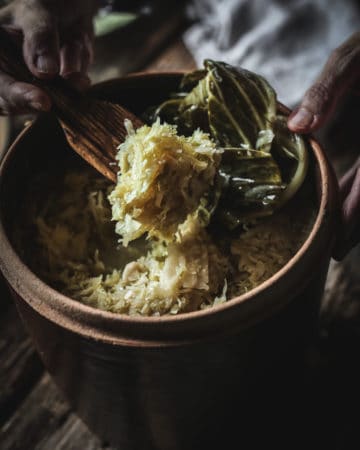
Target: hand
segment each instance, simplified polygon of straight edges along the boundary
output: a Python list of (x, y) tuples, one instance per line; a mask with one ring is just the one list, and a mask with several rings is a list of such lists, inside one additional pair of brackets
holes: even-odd
[[(75, 87), (82, 88), (90, 84), (87, 72), (93, 56), (92, 42), (93, 38), (93, 26), (92, 21), (96, 8), (96, 0), (76, 0), (68, 1), (48, 0), (15, 0), (5, 9), (12, 25), (5, 27), (13, 38), (22, 43), (24, 59), (29, 69), (36, 77), (44, 79), (53, 77), (59, 74), (70, 81)], [(23, 113), (31, 111), (46, 111), (50, 109), (51, 102), (48, 96), (39, 88), (27, 83), (16, 80), (4, 73), (0, 72), (0, 114), (10, 114)]]
[[(315, 84), (308, 89), (299, 107), (293, 111), (288, 120), (288, 128), (298, 133), (307, 133), (315, 131), (325, 124), (332, 115), (340, 99), (360, 82), (360, 32), (353, 35), (332, 53)], [(340, 260), (360, 239), (360, 158), (340, 181), (340, 192), (343, 202), (342, 211), (344, 226), (344, 236), (335, 249), (335, 257)]]

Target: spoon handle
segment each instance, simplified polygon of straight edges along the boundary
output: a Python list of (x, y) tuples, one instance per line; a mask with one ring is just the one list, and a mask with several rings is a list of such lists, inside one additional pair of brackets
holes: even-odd
[(113, 182), (117, 180), (118, 165), (116, 161), (117, 148), (126, 138), (128, 132), (126, 122), (130, 121), (135, 129), (143, 125), (142, 121), (132, 113), (118, 104), (100, 100), (79, 92), (72, 88), (68, 82), (59, 76), (49, 80), (41, 80), (32, 75), (24, 61), (21, 49), (12, 39), (4, 29), (0, 27), (0, 70), (20, 81), (33, 84), (39, 87), (47, 93), (52, 101), (52, 110), (55, 114), (64, 132), (66, 138), (71, 147), (85, 160), (97, 170)]

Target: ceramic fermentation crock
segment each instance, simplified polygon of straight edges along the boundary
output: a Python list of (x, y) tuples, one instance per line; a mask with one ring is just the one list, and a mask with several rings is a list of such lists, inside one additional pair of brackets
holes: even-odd
[[(298, 399), (298, 369), (302, 354), (316, 329), (319, 303), (322, 294), (334, 240), (337, 206), (337, 185), (322, 149), (313, 139), (309, 140), (313, 179), (317, 189), (317, 213), (315, 222), (307, 239), (297, 253), (279, 272), (250, 292), (210, 309), (174, 316), (152, 317), (130, 317), (97, 310), (69, 298), (54, 290), (37, 277), (20, 258), (13, 245), (12, 231), (18, 224), (17, 217), (24, 201), (24, 194), (38, 172), (51, 171), (55, 165), (72, 163), (77, 157), (66, 144), (62, 132), (53, 116), (45, 115), (32, 123), (14, 142), (1, 165), (0, 194), (0, 265), (22, 319), (47, 369), (79, 415), (92, 430), (112, 445), (123, 450), (171, 450), (236, 448), (230, 443), (255, 440), (275, 431), (277, 421), (273, 409), (276, 403), (284, 405), (279, 421), (290, 420), (292, 404)], [(147, 106), (158, 103), (177, 87), (180, 74), (138, 74), (96, 85), (91, 91), (99, 98), (118, 101), (136, 113), (143, 111)]]

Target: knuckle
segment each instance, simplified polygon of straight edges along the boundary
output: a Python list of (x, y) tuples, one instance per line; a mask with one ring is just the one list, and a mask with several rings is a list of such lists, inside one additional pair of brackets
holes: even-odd
[(333, 74), (334, 81), (339, 84), (343, 83), (351, 79), (353, 75), (358, 75), (360, 72), (359, 68), (360, 66), (360, 32), (358, 36), (354, 35), (339, 47), (333, 50), (328, 61), (327, 67)]
[(25, 103), (25, 99), (23, 93), (18, 90), (15, 84), (14, 84), (10, 86), (10, 87), (7, 98), (9, 104), (14, 108)]
[(11, 99), (5, 98), (1, 98), (0, 96), (0, 115), (5, 115), (16, 114), (24, 110), (21, 104), (17, 102), (12, 102)]
[(55, 3), (45, 0), (17, 0), (14, 15), (14, 22), (22, 28), (25, 34), (31, 33), (38, 28), (50, 28), (54, 25), (54, 21), (56, 16), (53, 3)]
[(55, 38), (55, 31), (54, 27), (41, 26), (37, 26), (37, 27), (31, 30), (26, 38), (32, 41), (34, 47), (36, 47), (38, 51), (46, 50), (49, 47), (53, 45)]
[(9, 105), (7, 101), (1, 97), (0, 98), (0, 115), (7, 115), (11, 113), (11, 108), (9, 108)]
[(306, 94), (306, 102), (311, 105), (314, 113), (322, 113), (324, 109), (328, 107), (332, 101), (332, 94), (329, 88), (325, 83), (321, 82), (317, 82), (312, 86), (309, 89)]
[(352, 61), (356, 59), (356, 49), (351, 48), (347, 46), (343, 47), (340, 47), (332, 51), (329, 60), (332, 66), (334, 72), (338, 74), (338, 78), (339, 77), (346, 72), (347, 68), (351, 65)]
[(25, 110), (28, 106), (29, 100), (28, 96), (30, 91), (29, 90), (29, 86), (20, 83), (12, 79), (7, 81), (4, 88), (0, 94), (2, 98), (5, 103), (5, 109), (9, 112), (17, 112)]
[(0, 96), (3, 100), (7, 100), (8, 99), (12, 89), (13, 83), (14, 85), (15, 80), (6, 75), (2, 74), (1, 73), (0, 80)]

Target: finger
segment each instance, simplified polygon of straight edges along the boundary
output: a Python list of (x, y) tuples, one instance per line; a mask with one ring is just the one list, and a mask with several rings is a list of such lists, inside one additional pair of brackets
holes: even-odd
[(92, 58), (92, 54), (88, 44), (88, 40), (86, 36), (82, 35), (81, 37), (75, 38), (68, 42), (62, 47), (60, 55), (61, 63), (60, 74), (65, 77), (70, 74), (77, 73), (81, 73), (86, 74), (90, 63)]
[[(93, 59), (93, 34), (91, 17), (89, 20), (82, 21), (83, 25), (78, 24), (71, 27), (76, 29), (76, 34), (67, 42), (63, 46), (61, 50), (61, 67), (60, 74), (65, 78), (76, 88), (80, 90), (84, 90), (90, 86), (91, 82), (87, 74), (88, 69)], [(67, 36), (71, 35), (68, 31)], [(82, 28), (85, 31), (81, 31)]]
[(94, 41), (94, 33), (92, 19), (83, 36), (84, 42), (84, 52), (82, 60), (82, 72), (86, 73), (93, 62), (94, 58), (94, 49), (93, 45)]
[(87, 47), (85, 45), (83, 40), (74, 40), (70, 43), (65, 44), (61, 50), (61, 67), (60, 74), (65, 78), (76, 88), (80, 90), (86, 89), (90, 84), (90, 79), (87, 74), (87, 70), (90, 62), (90, 54)]
[[(348, 238), (353, 234), (354, 229), (360, 218), (360, 168), (357, 168), (350, 191), (345, 200), (343, 206), (343, 211), (344, 221)], [(360, 233), (360, 227), (359, 230)]]
[(341, 179), (339, 183), (341, 197), (344, 201), (348, 195), (352, 187), (357, 170), (360, 166), (360, 158), (358, 158), (358, 159), (352, 167), (345, 174)]
[(11, 77), (5, 74), (0, 74), (0, 114), (15, 114), (38, 111), (48, 111), (51, 107), (51, 102), (48, 96), (40, 89), (30, 84), (26, 83), (18, 82)]
[(60, 52), (60, 74), (65, 77), (70, 74), (77, 73), (81, 72), (82, 60), (81, 62), (82, 57), (83, 47), (82, 42), (78, 40), (73, 40), (73, 41), (66, 43), (62, 48)]
[(288, 120), (288, 126), (292, 131), (300, 133), (305, 133), (314, 131), (320, 128), (331, 116), (338, 102), (354, 82), (354, 81), (360, 77), (360, 33), (356, 33), (332, 53), (318, 79), (315, 83), (305, 94), (300, 106), (291, 114)]
[(58, 37), (56, 31), (53, 29), (39, 27), (28, 32), (24, 31), (24, 44), (23, 48), (24, 52), (24, 58), (31, 72), (36, 76), (40, 78), (51, 78), (59, 73), (59, 54)]
[(91, 16), (86, 16), (77, 22), (70, 25), (61, 35), (65, 35), (66, 39), (61, 50), (61, 67), (60, 72), (62, 76), (72, 73), (81, 72), (85, 74), (87, 73), (89, 66), (93, 59), (93, 25)]
[(30, 70), (34, 75), (40, 78), (49, 78), (54, 76), (59, 73), (60, 66), (59, 47), (59, 39), (57, 29), (57, 24), (52, 14), (46, 10), (39, 7), (35, 8), (29, 8), (28, 2), (21, 2), (20, 5), (16, 10), (15, 19), (15, 24), (23, 30), (24, 38), (23, 47), (24, 59)]
[[(353, 171), (349, 172), (352, 176), (341, 179), (341, 189), (345, 188), (348, 192), (345, 199), (344, 199), (342, 212), (344, 228), (344, 234), (336, 246), (334, 253), (334, 257), (337, 259), (342, 259), (350, 249), (356, 245), (360, 240), (360, 168), (358, 167)], [(348, 186), (351, 181), (351, 185), (350, 190)]]

